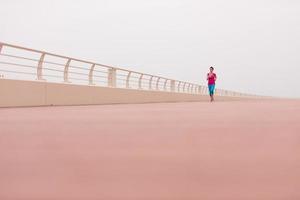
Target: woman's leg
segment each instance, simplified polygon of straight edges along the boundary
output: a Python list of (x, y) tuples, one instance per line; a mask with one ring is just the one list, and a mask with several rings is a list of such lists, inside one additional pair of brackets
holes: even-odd
[(212, 97), (211, 98), (213, 102), (214, 100), (214, 94), (215, 88), (215, 84), (213, 84), (212, 87)]
[(212, 85), (208, 85), (209, 93), (211, 101), (213, 101), (213, 89)]
[(215, 85), (213, 84), (209, 85), (208, 84), (210, 99), (211, 97), (211, 101), (214, 101), (214, 95)]

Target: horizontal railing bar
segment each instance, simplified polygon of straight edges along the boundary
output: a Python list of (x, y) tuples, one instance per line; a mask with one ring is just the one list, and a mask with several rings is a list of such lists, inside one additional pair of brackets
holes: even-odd
[[(130, 79), (134, 78), (135, 79), (140, 79), (140, 77), (130, 75)], [(128, 77), (127, 76), (129, 75), (121, 74), (116, 74), (116, 76)], [(159, 77), (153, 76), (153, 78), (159, 78), (163, 81), (164, 80), (169, 80), (171, 79), (167, 79)], [(149, 76), (148, 78), (147, 78), (143, 76), (142, 80), (150, 80)]]
[(21, 59), (33, 61), (38, 61), (36, 62), (40, 61), (38, 59), (28, 58), (22, 56), (18, 56), (2, 53), (0, 53), (1, 56), (9, 57)]
[(107, 74), (109, 73), (105, 71), (93, 70), (93, 72), (98, 72), (103, 74)]
[(90, 81), (87, 79), (76, 78), (74, 77), (69, 77), (69, 79), (74, 80), (79, 80), (86, 81)]
[[(14, 66), (23, 67), (36, 69), (36, 66), (35, 66), (20, 64), (5, 62), (0, 61), (0, 64), (10, 65)], [(43, 70), (52, 71), (59, 72), (63, 73), (65, 71), (61, 70), (53, 69), (44, 67)], [(74, 72), (70, 71), (67, 73), (81, 75), (87, 76), (88, 74), (81, 73), (79, 72)], [(93, 75), (94, 77), (103, 78), (108, 78), (105, 76)], [(50, 76), (46, 74), (45, 74), (42, 76)], [(59, 77), (62, 78), (63, 78), (63, 76)]]
[(43, 76), (49, 77), (53, 77), (62, 79), (64, 77), (62, 76), (55, 75), (48, 74), (44, 75)]
[[(20, 56), (15, 56), (13, 55), (0, 53), (0, 55), (8, 57), (16, 58), (21, 59), (33, 61), (39, 62), (39, 60), (37, 59), (28, 58)], [(64, 64), (48, 61), (42, 61), (42, 63), (51, 64), (60, 66), (64, 67), (66, 65)], [(90, 69), (85, 68), (72, 65), (69, 65), (70, 68), (73, 68), (85, 70), (89, 71)], [(94, 68), (94, 72), (107, 73), (107, 72), (99, 70), (95, 70)]]
[[(128, 77), (127, 76), (129, 75), (127, 74), (118, 74), (117, 72), (116, 76)], [(130, 75), (130, 77), (131, 77), (131, 76)]]
[(1, 72), (15, 73), (20, 74), (25, 74), (34, 75), (35, 77), (36, 73), (25, 72), (21, 72), (12, 70), (6, 70), (0, 69)]
[[(62, 72), (62, 73), (65, 71), (53, 69), (49, 68), (45, 68), (44, 66), (43, 70), (51, 71)], [(78, 72), (74, 72), (70, 71), (67, 73), (73, 74), (85, 76), (87, 76), (87, 74), (82, 73)], [(48, 75), (46, 74), (42, 75), (44, 76)], [(62, 76), (61, 76), (62, 78), (64, 77)]]
[(118, 78), (115, 80), (120, 81), (128, 81), (125, 79)]
[(29, 65), (19, 64), (13, 63), (0, 61), (0, 64), (10, 65), (15, 66), (23, 67), (32, 68), (36, 69), (38, 67)]
[(107, 84), (107, 81), (98, 80), (94, 80), (96, 83), (99, 82)]
[(104, 76), (96, 75), (94, 73), (93, 77), (103, 78), (107, 78), (107, 76)]

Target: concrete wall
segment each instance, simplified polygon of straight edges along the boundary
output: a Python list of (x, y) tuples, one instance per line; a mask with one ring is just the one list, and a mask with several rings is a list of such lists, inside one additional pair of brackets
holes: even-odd
[[(175, 93), (159, 91), (153, 91), (137, 90), (91, 86), (78, 85), (59, 83), (54, 83), (35, 81), (14, 80), (0, 79), (0, 107), (32, 106), (66, 105), (81, 105), (104, 104), (129, 103), (142, 103), (165, 102), (195, 101), (207, 101), (209, 100), (208, 96), (191, 94)], [(239, 98), (233, 97), (216, 97), (220, 100), (233, 100)]]

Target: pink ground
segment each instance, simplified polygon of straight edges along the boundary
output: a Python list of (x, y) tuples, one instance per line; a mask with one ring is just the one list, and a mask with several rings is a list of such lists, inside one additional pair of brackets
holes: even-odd
[(300, 200), (300, 101), (292, 100), (265, 100), (255, 101), (200, 103), (176, 103), (66, 107), (47, 107), (0, 109), (0, 200), (7, 200)]

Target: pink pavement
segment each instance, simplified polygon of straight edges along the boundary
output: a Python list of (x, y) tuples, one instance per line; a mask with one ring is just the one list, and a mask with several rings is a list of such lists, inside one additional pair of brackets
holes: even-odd
[(85, 106), (18, 108), (0, 109), (0, 200), (167, 200), (300, 200), (300, 100), (256, 100), (252, 101), (177, 103)]

